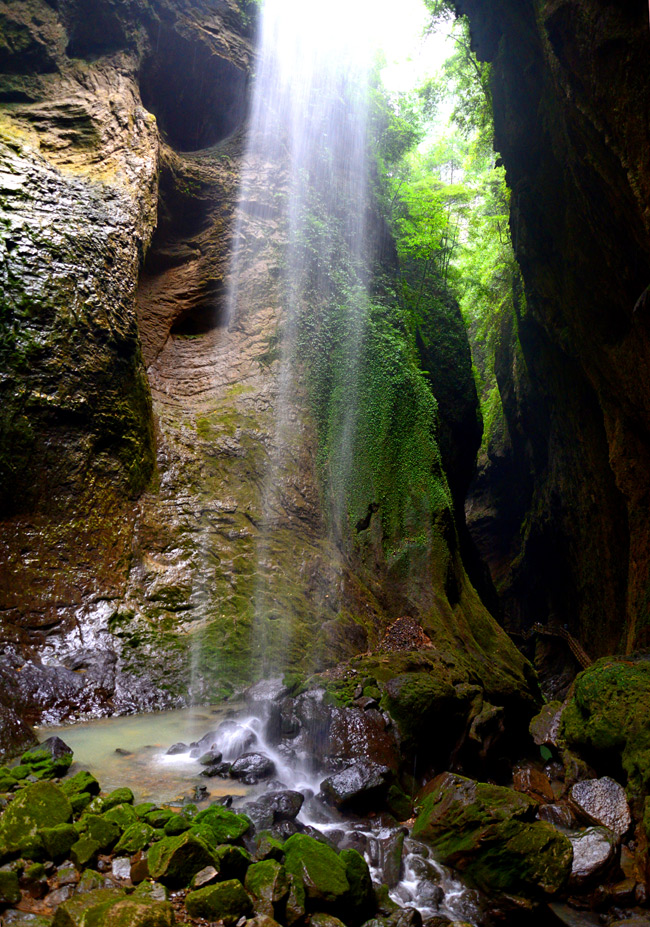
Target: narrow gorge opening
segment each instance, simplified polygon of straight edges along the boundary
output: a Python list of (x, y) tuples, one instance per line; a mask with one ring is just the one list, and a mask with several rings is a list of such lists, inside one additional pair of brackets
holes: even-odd
[(315, 5), (294, 0), (23, 0), (0, 5), (0, 369), (0, 785), (0, 920), (18, 927), (143, 927), (220, 922), (227, 927), (501, 927), (648, 923), (647, 805), (650, 780), (647, 487), (650, 483), (647, 289), (650, 255), (646, 60), (650, 39), (647, 6), (610, 0), (404, 0), (401, 7), (362, 0)]

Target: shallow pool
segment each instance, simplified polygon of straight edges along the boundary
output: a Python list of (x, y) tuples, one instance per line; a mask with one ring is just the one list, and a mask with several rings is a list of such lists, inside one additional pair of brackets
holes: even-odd
[(101, 719), (55, 727), (44, 727), (37, 730), (40, 741), (57, 734), (74, 752), (73, 774), (79, 768), (87, 769), (94, 774), (105, 792), (124, 785), (131, 788), (137, 801), (178, 802), (189, 799), (197, 785), (206, 786), (211, 799), (226, 795), (246, 795), (248, 788), (232, 780), (200, 777), (201, 766), (187, 755), (167, 756), (166, 752), (172, 744), (179, 742), (188, 744), (214, 729), (220, 722), (234, 714), (234, 708), (230, 707), (205, 707)]

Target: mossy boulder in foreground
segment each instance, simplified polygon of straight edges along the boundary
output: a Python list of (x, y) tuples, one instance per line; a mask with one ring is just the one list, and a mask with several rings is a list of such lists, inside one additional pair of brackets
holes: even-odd
[(295, 834), (285, 842), (285, 866), (287, 871), (296, 877), (294, 884), (299, 895), (304, 894), (307, 906), (312, 910), (337, 912), (348, 897), (350, 890), (350, 885), (347, 878), (345, 864), (332, 848), (307, 835)]
[(589, 667), (576, 678), (573, 695), (562, 715), (560, 735), (569, 747), (583, 755), (597, 770), (601, 761), (610, 769), (613, 757), (618, 757), (627, 777), (628, 793), (631, 798), (650, 791), (650, 729), (647, 724), (650, 713), (650, 661), (636, 661), (604, 658)]
[(527, 796), (504, 787), (481, 783), (445, 772), (427, 786), (419, 803), (419, 813), (413, 829), (413, 837), (427, 841), (433, 848), (439, 861), (463, 871), (469, 879), (484, 891), (531, 897), (553, 895), (564, 886), (571, 872), (572, 848), (568, 839), (548, 824), (533, 820), (537, 803)]
[(87, 893), (77, 895), (60, 905), (56, 912), (52, 927), (171, 927), (174, 923), (173, 909), (169, 903), (154, 901), (141, 897), (127, 897), (120, 889), (98, 889)]
[(207, 843), (201, 838), (188, 831), (176, 837), (167, 837), (160, 840), (151, 847), (148, 857), (148, 866), (151, 877), (162, 882), (167, 885), (178, 886), (187, 886), (195, 874), (207, 866), (214, 865), (214, 857)]
[(41, 859), (45, 852), (41, 830), (69, 822), (72, 816), (72, 808), (68, 799), (59, 787), (48, 781), (41, 781), (28, 786), (19, 793), (4, 813), (0, 825), (0, 861), (16, 855), (21, 855), (29, 859)]
[(200, 917), (212, 920), (221, 920), (226, 927), (233, 927), (241, 917), (251, 915), (253, 908), (251, 900), (241, 883), (237, 879), (232, 879), (189, 893), (186, 898), (186, 907), (189, 914), (193, 917)]

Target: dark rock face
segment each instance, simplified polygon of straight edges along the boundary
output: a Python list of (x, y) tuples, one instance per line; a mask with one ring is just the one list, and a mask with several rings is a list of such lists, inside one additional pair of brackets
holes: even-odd
[[(497, 150), (502, 153), (512, 191), (511, 224), (514, 245), (526, 285), (527, 307), (518, 323), (518, 339), (506, 338), (498, 366), (509, 435), (497, 462), (503, 481), (481, 486), (478, 499), (487, 518), (491, 507), (503, 529), (502, 548), (491, 564), (493, 576), (501, 581), (504, 609), (513, 627), (552, 617), (572, 630), (594, 657), (617, 647), (630, 649), (647, 644), (650, 531), (645, 516), (650, 458), (647, 362), (649, 335), (646, 290), (650, 276), (650, 237), (648, 231), (647, 109), (649, 92), (645, 75), (647, 12), (644, 5), (558, 0), (537, 5), (507, 0), (487, 5), (474, 0), (457, 0), (458, 10), (469, 15), (475, 48), (481, 58), (492, 61)], [(525, 474), (508, 502), (506, 495), (508, 469), (515, 467)], [(523, 513), (527, 520), (522, 543), (516, 539)], [(479, 527), (476, 539), (484, 551), (486, 546)]]

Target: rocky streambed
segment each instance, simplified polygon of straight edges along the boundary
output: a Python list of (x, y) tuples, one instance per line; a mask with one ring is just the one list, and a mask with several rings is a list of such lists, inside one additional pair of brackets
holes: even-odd
[(181, 923), (300, 927), (361, 927), (440, 927), (444, 925), (551, 924), (637, 926), (650, 923), (646, 910), (645, 754), (634, 726), (643, 727), (643, 705), (650, 692), (650, 663), (612, 660), (597, 663), (578, 678), (568, 702), (547, 704), (531, 723), (531, 735), (506, 779), (494, 773), (503, 765), (486, 761), (484, 777), (462, 775), (458, 768), (413, 770), (401, 727), (370, 692), (353, 688), (348, 704), (338, 704), (325, 680), (307, 684), (262, 683), (248, 690), (244, 704), (193, 740), (168, 744), (165, 753), (193, 770), (185, 792), (171, 801), (144, 800), (128, 786), (101, 792), (99, 777), (72, 765), (72, 751), (55, 735), (1, 770), (0, 889), (3, 924), (66, 927), (117, 925), (142, 927)]

